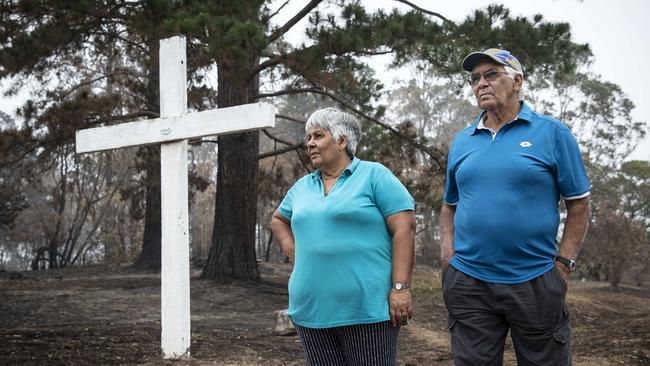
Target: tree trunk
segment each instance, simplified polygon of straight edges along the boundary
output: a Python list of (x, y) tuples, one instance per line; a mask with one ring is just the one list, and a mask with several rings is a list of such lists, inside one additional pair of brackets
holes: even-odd
[(58, 250), (63, 222), (62, 223), (66, 205), (67, 187), (67, 165), (64, 151), (60, 151), (61, 164), (59, 168), (60, 172), (61, 186), (60, 184), (57, 206), (56, 222), (54, 231), (49, 239), (48, 247), (49, 263), (48, 269), (57, 268), (59, 267), (58, 254)]
[[(134, 264), (135, 269), (150, 270), (156, 270), (161, 268), (161, 210), (160, 165), (160, 150), (159, 146), (150, 146), (141, 149), (144, 155), (146, 170), (146, 192), (145, 223), (142, 250)], [(148, 65), (149, 71), (149, 81), (147, 93), (147, 99), (148, 105), (156, 109), (156, 113), (160, 111), (159, 104), (159, 62), (158, 58), (159, 50), (159, 40), (155, 36), (149, 46), (151, 58)]]
[[(218, 163), (216, 205), (211, 248), (206, 265), (203, 270), (201, 278), (216, 280), (220, 282), (234, 280), (260, 280), (255, 249), (255, 229), (257, 209), (256, 181), (258, 164), (257, 157), (259, 150), (259, 131), (220, 136), (218, 140)], [(218, 69), (218, 106), (221, 108), (253, 102), (259, 88), (258, 77), (246, 82), (246, 77), (259, 61), (257, 56), (250, 52), (247, 58), (238, 55), (222, 54), (217, 61)], [(258, 6), (249, 4), (238, 9), (240, 18), (253, 19), (257, 18)]]
[(212, 240), (212, 244), (207, 262), (201, 277), (222, 281), (237, 279), (260, 280), (260, 275), (257, 266), (255, 248), (256, 188), (257, 160), (259, 132), (248, 132), (244, 133), (219, 137), (219, 150), (215, 215)]
[(142, 250), (134, 264), (135, 269), (148, 270), (156, 270), (161, 268), (161, 202), (160, 179), (160, 155), (159, 148), (154, 146), (144, 148), (146, 151), (145, 156), (147, 168), (146, 177), (146, 196), (145, 221)]

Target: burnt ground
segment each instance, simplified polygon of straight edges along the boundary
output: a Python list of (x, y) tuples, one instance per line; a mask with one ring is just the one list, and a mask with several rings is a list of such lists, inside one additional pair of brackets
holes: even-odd
[[(160, 352), (160, 274), (106, 266), (94, 266), (35, 272), (0, 273), (0, 365), (304, 365), (298, 336), (280, 336), (273, 333), (274, 322), (273, 311), (287, 307), (286, 283), (290, 269), (287, 265), (262, 263), (260, 269), (265, 280), (261, 283), (238, 283), (222, 284), (196, 279), (201, 269), (194, 269), (191, 285), (192, 331), (191, 359), (187, 361), (163, 361)], [(650, 289), (630, 287), (614, 289), (604, 283), (575, 281), (570, 284), (568, 299), (574, 328), (573, 357), (575, 365), (650, 365)], [(399, 365), (452, 365), (447, 328), (446, 314), (441, 296), (438, 271), (419, 266), (415, 273), (413, 290), (416, 316), (400, 333)], [(514, 357), (509, 344), (505, 364), (515, 365)]]

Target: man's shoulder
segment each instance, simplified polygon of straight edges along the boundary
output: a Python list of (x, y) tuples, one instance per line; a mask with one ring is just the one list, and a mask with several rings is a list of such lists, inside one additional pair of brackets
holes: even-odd
[(463, 139), (467, 138), (472, 135), (476, 128), (478, 123), (477, 121), (473, 121), (473, 122), (457, 132), (452, 141), (452, 142), (457, 140), (459, 139)]
[(541, 127), (570, 131), (569, 127), (563, 122), (556, 118), (552, 116), (535, 111), (531, 111), (531, 117), (530, 115), (531, 120), (530, 122), (534, 124), (536, 123), (541, 124)]

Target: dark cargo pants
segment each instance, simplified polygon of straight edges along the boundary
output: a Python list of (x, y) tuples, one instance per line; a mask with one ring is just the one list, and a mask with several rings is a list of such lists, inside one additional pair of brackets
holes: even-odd
[(508, 330), (510, 330), (516, 354), (518, 365), (545, 365), (562, 366), (571, 364), (570, 338), (571, 334), (568, 314), (565, 303), (566, 285), (556, 268), (532, 280), (520, 284), (508, 285), (483, 282), (459, 271), (450, 265), (443, 274), (443, 296), (449, 315), (449, 326), (455, 365), (503, 365), (503, 352)]

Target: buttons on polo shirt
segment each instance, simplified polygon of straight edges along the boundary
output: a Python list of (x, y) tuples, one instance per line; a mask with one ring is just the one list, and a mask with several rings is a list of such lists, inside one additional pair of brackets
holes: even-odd
[(527, 148), (532, 146), (532, 143), (528, 141), (522, 141), (520, 144), (521, 147)]

